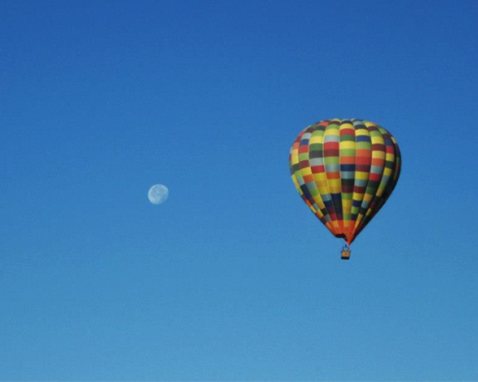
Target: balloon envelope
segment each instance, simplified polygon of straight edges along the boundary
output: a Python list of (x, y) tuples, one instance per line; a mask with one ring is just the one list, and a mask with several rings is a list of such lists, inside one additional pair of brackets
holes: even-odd
[(332, 234), (344, 239), (349, 245), (371, 220), (384, 204), (392, 192), (400, 176), (401, 160), (399, 147), (394, 137), (384, 128), (373, 122), (357, 119), (332, 119), (324, 120), (309, 126), (299, 133), (290, 150), (289, 161), (292, 180), (301, 197), (310, 209)]

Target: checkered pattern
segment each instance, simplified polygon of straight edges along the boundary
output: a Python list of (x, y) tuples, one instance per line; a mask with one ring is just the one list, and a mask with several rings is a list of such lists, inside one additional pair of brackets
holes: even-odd
[(298, 135), (290, 150), (289, 160), (292, 179), (297, 190), (306, 204), (335, 237), (342, 237), (349, 245), (384, 204), (392, 192), (399, 178), (401, 161), (399, 147), (394, 137), (386, 130), (373, 122), (355, 119), (347, 120), (334, 119), (321, 121), (306, 128)]

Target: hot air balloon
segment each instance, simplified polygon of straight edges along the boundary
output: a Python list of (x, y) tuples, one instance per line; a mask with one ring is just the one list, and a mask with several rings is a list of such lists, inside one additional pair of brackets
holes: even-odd
[(307, 127), (299, 133), (290, 150), (289, 161), (292, 180), (300, 196), (315, 215), (335, 237), (344, 239), (345, 244), (342, 250), (342, 259), (348, 260), (351, 254), (350, 245), (386, 202), (398, 181), (401, 165), (400, 151), (396, 140), (386, 129), (375, 123), (366, 120), (354, 119), (332, 119), (318, 122)]

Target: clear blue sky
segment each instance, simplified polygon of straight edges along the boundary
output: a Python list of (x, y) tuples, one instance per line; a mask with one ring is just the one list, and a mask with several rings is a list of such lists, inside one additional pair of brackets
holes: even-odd
[[(478, 379), (478, 296), (477, 181), (478, 7), (475, 1), (66, 1), (2, 1), (0, 8), (0, 379), (59, 380), (213, 380)], [(351, 262), (340, 261), (340, 240), (333, 238), (300, 200), (289, 177), (288, 150), (297, 133), (310, 122), (334, 117), (371, 119), (394, 133), (403, 151), (403, 172), (397, 188), (382, 211), (354, 242)], [(145, 194), (153, 183), (164, 183), (171, 189), (167, 203), (151, 206)]]

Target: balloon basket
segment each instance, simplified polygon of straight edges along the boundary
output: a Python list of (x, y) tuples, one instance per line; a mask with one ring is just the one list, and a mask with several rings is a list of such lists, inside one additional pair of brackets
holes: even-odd
[(343, 247), (341, 253), (341, 259), (344, 260), (348, 260), (350, 259), (351, 251), (350, 247), (347, 245)]

